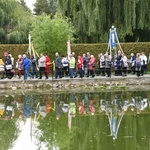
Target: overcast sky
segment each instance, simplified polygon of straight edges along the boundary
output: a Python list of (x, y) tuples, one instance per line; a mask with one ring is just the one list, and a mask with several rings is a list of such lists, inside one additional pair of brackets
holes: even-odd
[(27, 6), (32, 10), (33, 10), (33, 4), (37, 1), (35, 0), (23, 0), (25, 1)]

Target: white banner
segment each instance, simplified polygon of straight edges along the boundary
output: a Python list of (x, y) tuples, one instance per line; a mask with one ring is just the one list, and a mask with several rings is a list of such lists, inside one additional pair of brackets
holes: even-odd
[(67, 53), (69, 57), (71, 54), (71, 48), (70, 41), (68, 41), (67, 44)]

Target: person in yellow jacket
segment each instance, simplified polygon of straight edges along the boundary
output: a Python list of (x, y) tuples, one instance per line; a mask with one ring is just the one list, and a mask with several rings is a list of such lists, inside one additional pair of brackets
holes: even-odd
[(75, 76), (75, 58), (71, 55), (70, 54), (69, 66), (70, 74), (70, 78), (76, 77)]
[(1, 79), (5, 78), (4, 77), (4, 63), (1, 57), (0, 59), (0, 69)]

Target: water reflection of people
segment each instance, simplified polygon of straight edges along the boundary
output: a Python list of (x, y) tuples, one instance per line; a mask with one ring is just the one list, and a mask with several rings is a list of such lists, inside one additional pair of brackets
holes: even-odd
[(56, 119), (59, 120), (61, 114), (64, 113), (68, 113), (69, 109), (69, 105), (63, 101), (61, 101), (61, 99), (60, 95), (58, 95), (54, 98), (56, 98)]
[(38, 102), (37, 107), (36, 105), (36, 110), (37, 110), (39, 114), (37, 118), (37, 121), (41, 116), (43, 120), (47, 115), (48, 114), (50, 113), (51, 109), (55, 110), (55, 108), (52, 108), (50, 101), (50, 100), (49, 96), (45, 96), (45, 94), (43, 98), (42, 97), (42, 102)]
[(94, 100), (90, 100), (89, 105), (90, 114), (93, 115), (94, 115), (96, 110), (95, 107), (95, 101)]
[(15, 112), (14, 109), (15, 105), (13, 96), (9, 95), (7, 100), (5, 104), (5, 111), (6, 117), (5, 115), (5, 120), (11, 119), (15, 116)]
[(117, 137), (118, 132), (121, 121), (126, 111), (130, 110), (133, 111), (136, 109), (137, 111), (137, 113), (139, 113), (146, 109), (148, 106), (148, 102), (147, 98), (145, 98), (146, 96), (142, 98), (141, 96), (132, 97), (131, 100), (126, 100), (122, 101), (122, 98), (120, 96), (116, 95), (113, 101), (107, 101), (103, 99), (100, 99), (99, 113), (100, 112), (105, 112), (108, 117), (110, 126), (111, 136), (113, 136), (113, 139), (116, 139)]
[(78, 102), (78, 108), (79, 114), (84, 114), (84, 107), (83, 102), (79, 101), (81, 102)]
[(5, 104), (1, 103), (0, 106), (0, 117), (2, 117), (4, 113), (5, 109)]
[(6, 115), (5, 119), (7, 120), (8, 119), (12, 119), (14, 116), (15, 115), (14, 108), (13, 106), (7, 106), (6, 109)]
[(136, 109), (137, 109), (137, 113), (139, 114), (140, 113), (148, 107), (148, 102), (147, 98), (143, 98), (139, 96), (135, 96), (137, 97), (133, 97), (130, 104), (132, 112), (133, 111)]

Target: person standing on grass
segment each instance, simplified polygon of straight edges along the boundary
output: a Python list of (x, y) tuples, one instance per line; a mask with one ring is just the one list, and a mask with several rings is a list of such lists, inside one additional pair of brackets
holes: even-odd
[(28, 75), (30, 78), (34, 78), (33, 77), (29, 72), (30, 67), (31, 63), (30, 61), (24, 53), (23, 56), (23, 61), (24, 75), (24, 80), (27, 80)]
[(40, 55), (39, 61), (38, 59), (39, 69), (39, 79), (42, 79), (42, 75), (44, 72), (46, 79), (48, 79), (48, 75), (47, 77), (45, 66), (46, 68), (46, 59), (44, 55), (43, 54), (42, 52)]

